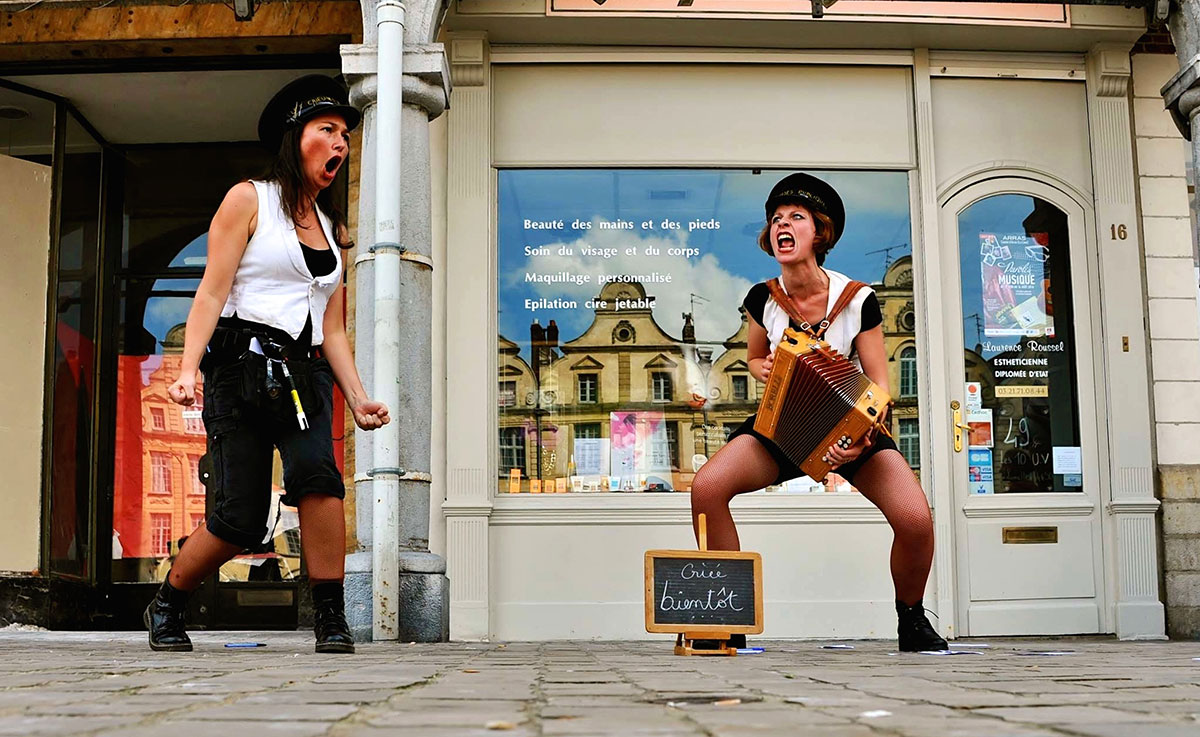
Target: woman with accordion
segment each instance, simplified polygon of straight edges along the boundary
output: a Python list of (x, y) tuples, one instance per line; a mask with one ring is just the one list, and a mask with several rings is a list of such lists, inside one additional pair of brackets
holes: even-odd
[[(749, 317), (748, 360), (750, 372), (765, 384), (786, 329), (821, 338), (830, 348), (853, 362), (886, 393), (888, 385), (880, 306), (871, 288), (823, 267), (825, 258), (843, 232), (846, 211), (839, 195), (829, 184), (812, 176), (797, 172), (776, 183), (765, 203), (766, 222), (757, 244), (780, 264), (780, 278), (753, 286), (742, 304)], [(868, 433), (855, 442), (832, 443), (821, 457), (883, 512), (894, 533), (890, 564), (895, 591), (900, 651), (946, 650), (947, 642), (937, 634), (924, 614), (923, 595), (932, 562), (934, 546), (933, 526), (927, 499), (910, 467), (888, 435)], [(709, 549), (739, 550), (739, 539), (728, 505), (734, 496), (806, 475), (769, 437), (755, 430), (755, 417), (750, 418), (732, 433), (729, 442), (700, 469), (693, 482), (691, 495), (694, 524), (700, 514), (706, 514)]]

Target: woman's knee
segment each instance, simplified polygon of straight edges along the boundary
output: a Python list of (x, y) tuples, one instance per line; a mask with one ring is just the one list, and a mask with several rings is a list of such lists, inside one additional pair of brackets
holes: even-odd
[(704, 467), (694, 477), (691, 488), (691, 502), (693, 509), (706, 509), (727, 502), (726, 496), (723, 492), (723, 484), (716, 473), (709, 471)]
[(889, 520), (895, 536), (907, 546), (925, 547), (933, 545), (934, 532), (932, 520), (927, 507), (923, 508), (918, 507), (909, 509)]

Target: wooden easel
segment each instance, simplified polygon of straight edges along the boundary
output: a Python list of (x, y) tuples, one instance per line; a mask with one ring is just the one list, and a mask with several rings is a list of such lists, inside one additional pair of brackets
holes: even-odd
[[(728, 632), (684, 632), (678, 634), (673, 654), (685, 656), (697, 655), (702, 656), (737, 656), (737, 648), (731, 646), (729, 642), (732, 633)], [(701, 513), (698, 517), (699, 543), (699, 551), (708, 553), (707, 542), (706, 515)], [(715, 640), (719, 643), (716, 649), (694, 649), (693, 644), (696, 639)]]

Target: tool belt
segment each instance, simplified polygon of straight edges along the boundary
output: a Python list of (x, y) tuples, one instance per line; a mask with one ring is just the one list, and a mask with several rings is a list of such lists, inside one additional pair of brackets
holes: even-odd
[[(311, 347), (311, 323), (307, 324), (299, 339), (293, 339), (285, 332), (273, 327), (232, 317), (220, 319), (200, 365), (210, 392), (214, 390), (235, 392), (241, 404), (263, 410), (297, 423), (302, 431), (308, 429), (308, 414), (318, 414), (324, 409), (325, 399), (317, 384), (316, 373), (330, 370), (318, 347)], [(262, 354), (251, 349), (253, 339), (257, 339)]]
[(264, 354), (279, 360), (302, 360), (321, 357), (320, 347), (311, 347), (311, 317), (296, 340), (283, 330), (263, 324), (249, 321), (234, 317), (220, 317), (209, 344), (209, 352), (239, 356), (250, 349), (251, 339), (257, 338)]

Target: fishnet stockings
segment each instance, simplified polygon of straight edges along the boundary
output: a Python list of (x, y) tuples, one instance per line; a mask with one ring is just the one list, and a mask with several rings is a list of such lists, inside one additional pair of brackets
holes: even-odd
[[(875, 454), (855, 475), (854, 486), (882, 511), (894, 533), (890, 562), (896, 598), (907, 604), (913, 604), (922, 598), (932, 562), (934, 543), (933, 528), (927, 500), (915, 476), (899, 452), (887, 448)], [(691, 495), (693, 526), (698, 539), (698, 514), (705, 513), (709, 550), (740, 550), (740, 541), (728, 506), (733, 496), (762, 488), (775, 480), (779, 472), (778, 465), (759, 441), (747, 434), (735, 438), (715, 454), (700, 470), (693, 481)]]
[(933, 559), (934, 545), (933, 526), (927, 499), (910, 467), (899, 451), (884, 449), (872, 456), (855, 476), (853, 483), (860, 492), (880, 509), (892, 528), (894, 535), (890, 560), (896, 599), (908, 605), (914, 604), (922, 599)]
[(693, 480), (691, 498), (694, 532), (699, 539), (698, 514), (705, 513), (708, 546), (709, 550), (741, 550), (738, 536), (728, 505), (734, 496), (759, 489), (774, 482), (779, 473), (778, 465), (759, 441), (748, 435), (739, 435), (723, 447), (704, 464)]

